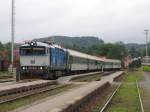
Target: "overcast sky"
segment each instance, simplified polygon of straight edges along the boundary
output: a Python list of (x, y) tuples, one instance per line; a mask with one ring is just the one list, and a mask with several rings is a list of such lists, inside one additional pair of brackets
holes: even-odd
[[(16, 25), (15, 42), (21, 42), (25, 40), (30, 40), (33, 38), (45, 37), (54, 35), (77, 36), (97, 36), (103, 39), (104, 41), (109, 42), (122, 41), (126, 43), (132, 42), (145, 43), (144, 33), (144, 29), (150, 29), (150, 0), (16, 0), (15, 6), (16, 14), (15, 20), (16, 18)], [(0, 0), (0, 41), (5, 42), (10, 41), (10, 29), (11, 7), (11, 0)]]

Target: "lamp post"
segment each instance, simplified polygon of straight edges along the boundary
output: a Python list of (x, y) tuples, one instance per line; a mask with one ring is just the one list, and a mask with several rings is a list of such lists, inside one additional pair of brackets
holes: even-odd
[(12, 2), (11, 5), (11, 64), (13, 69), (14, 57), (14, 43), (15, 29), (15, 10), (14, 5), (15, 1), (14, 0), (10, 1)]
[(16, 73), (13, 73), (17, 71), (15, 70), (14, 72), (14, 44), (15, 30), (15, 5), (14, 7), (15, 3), (15, 0), (11, 0), (11, 64), (10, 69), (11, 67), (11, 74), (13, 75), (15, 82), (16, 80)]
[(149, 30), (145, 29), (144, 32), (145, 30), (146, 38), (146, 58), (148, 55), (148, 44), (147, 46), (148, 42), (148, 34)]

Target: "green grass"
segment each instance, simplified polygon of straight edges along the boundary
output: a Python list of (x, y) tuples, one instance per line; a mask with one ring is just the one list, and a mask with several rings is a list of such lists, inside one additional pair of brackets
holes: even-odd
[(140, 81), (144, 79), (142, 72), (142, 69), (140, 69), (137, 71), (127, 72), (127, 74), (124, 82), (120, 88), (117, 92), (115, 96), (109, 106), (105, 112), (138, 112), (142, 111), (140, 109), (140, 104), (138, 96), (138, 93), (136, 85), (136, 80)]
[(145, 71), (150, 72), (150, 66), (143, 66), (143, 71)]
[(127, 73), (126, 77), (125, 82), (136, 82), (136, 80), (139, 81), (144, 80), (143, 72), (141, 68), (136, 71), (128, 72)]
[(1, 104), (0, 107), (0, 112), (7, 112), (18, 108), (32, 103), (41, 99), (54, 95), (67, 90), (74, 87), (74, 85), (56, 85), (61, 87), (58, 88), (50, 91), (49, 91), (34, 95), (19, 99), (8, 103)]
[(109, 108), (108, 108), (107, 112), (140, 112), (140, 106), (139, 102), (137, 89), (135, 84), (133, 85), (123, 84), (120, 89), (117, 93), (116, 95), (112, 101), (112, 103), (111, 103)]

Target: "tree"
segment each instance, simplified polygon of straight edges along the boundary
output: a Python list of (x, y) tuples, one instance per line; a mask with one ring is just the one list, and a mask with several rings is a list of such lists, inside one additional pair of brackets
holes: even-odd
[(108, 56), (108, 53), (110, 53), (112, 48), (113, 48), (114, 45), (110, 43), (106, 44), (103, 44), (100, 49), (100, 55), (105, 56), (109, 57)]
[[(11, 59), (11, 43), (5, 43), (7, 44), (2, 44), (3, 47), (2, 47), (1, 51), (6, 54), (7, 54), (5, 58), (4, 56), (4, 59), (10, 61)], [(1, 46), (1, 45), (0, 44), (0, 46)]]
[[(127, 56), (128, 52), (125, 46), (122, 42), (118, 42), (113, 44), (111, 43), (104, 44), (100, 46), (95, 46), (93, 47), (97, 52), (95, 52), (99, 54), (97, 55), (106, 56), (107, 58), (116, 59), (122, 60), (123, 58), (123, 57)], [(94, 47), (95, 47), (96, 47), (95, 49)], [(98, 49), (97, 47), (99, 47)]]
[(0, 51), (3, 51), (4, 49), (4, 47), (2, 43), (0, 41)]
[(129, 50), (129, 54), (133, 57), (131, 58), (140, 57), (141, 56), (141, 52), (134, 47), (130, 47), (132, 48)]
[(113, 44), (112, 48), (108, 54), (108, 58), (118, 59), (122, 60), (123, 58), (127, 56), (128, 52), (125, 46), (122, 42), (118, 42), (114, 44)]

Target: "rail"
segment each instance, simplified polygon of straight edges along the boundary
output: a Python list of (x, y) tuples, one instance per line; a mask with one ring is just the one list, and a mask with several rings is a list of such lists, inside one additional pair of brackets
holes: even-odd
[(11, 90), (6, 91), (2, 91), (0, 95), (0, 104), (6, 103), (7, 102), (14, 101), (14, 100), (29, 96), (36, 94), (37, 94), (47, 91), (55, 89), (61, 87), (57, 85), (54, 85), (57, 83), (53, 82), (47, 82), (49, 83), (45, 83), (39, 84), (34, 86), (32, 85), (28, 87), (15, 88)]
[(136, 79), (136, 85), (138, 93), (139, 100), (140, 102), (141, 112), (144, 112), (144, 109), (142, 100), (140, 92), (139, 87), (138, 81)]
[[(104, 111), (108, 106), (114, 96), (121, 86), (122, 84), (122, 82), (112, 94), (107, 101), (100, 111), (100, 112), (104, 112)], [(139, 100), (140, 102), (141, 112), (144, 112), (144, 109), (142, 100), (140, 92), (139, 87), (138, 81), (136, 81), (136, 85), (138, 93)]]
[(108, 99), (106, 103), (104, 105), (100, 111), (100, 112), (104, 112), (104, 111), (107, 107), (111, 101), (112, 99), (119, 89), (121, 87), (122, 83), (120, 84), (119, 85), (112, 94)]

